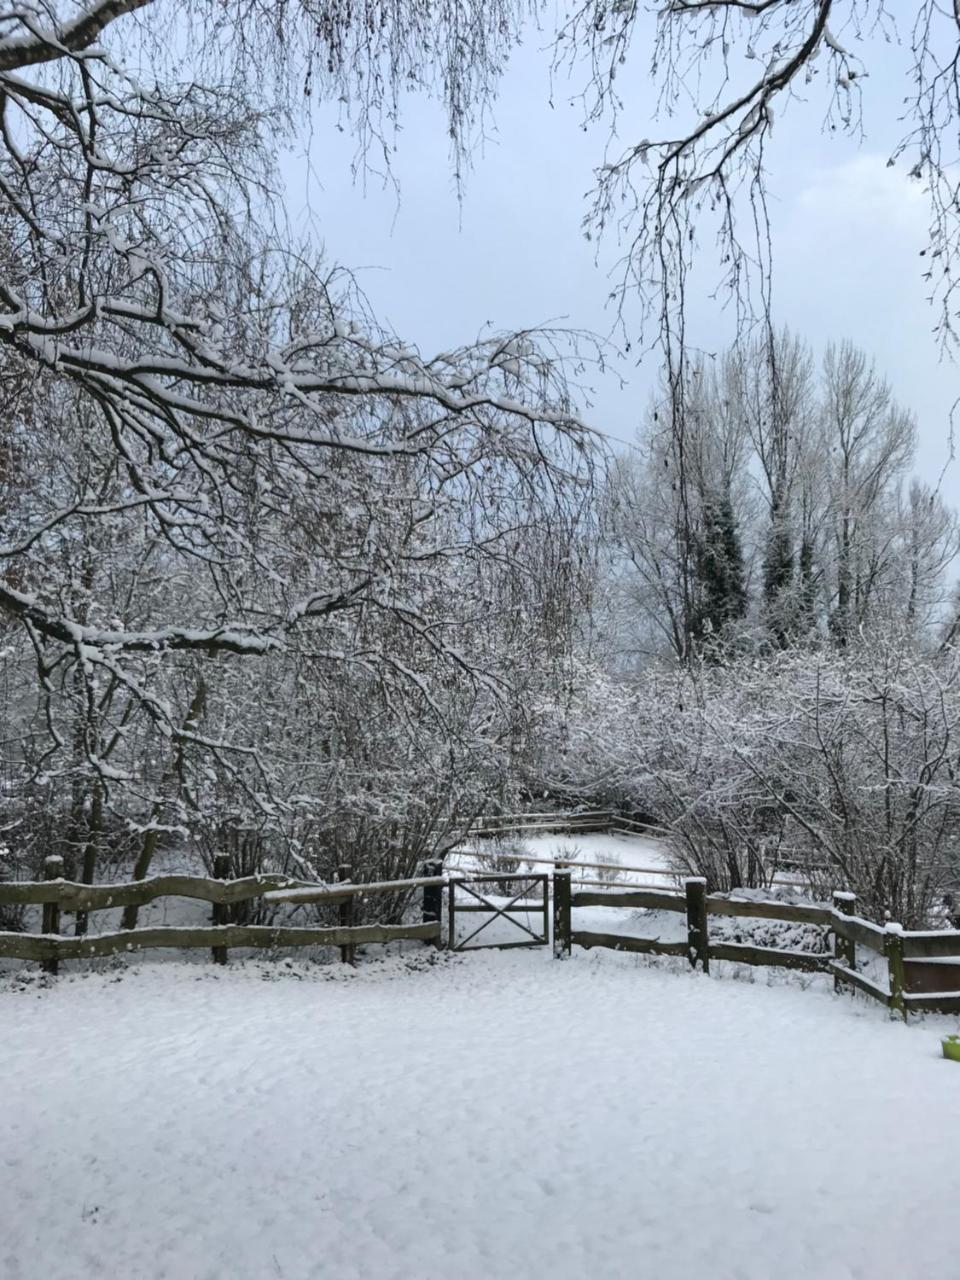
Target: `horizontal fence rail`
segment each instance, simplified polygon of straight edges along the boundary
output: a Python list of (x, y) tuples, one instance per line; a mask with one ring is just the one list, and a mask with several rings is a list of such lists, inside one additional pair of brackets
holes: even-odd
[(611, 825), (621, 823), (640, 829), (642, 825), (608, 810), (590, 810), (577, 813), (545, 812), (531, 812), (489, 816), (475, 820), (470, 829), (472, 834), (496, 834), (524, 829), (569, 830), (608, 830)]
[(439, 941), (441, 931), (439, 923), (403, 925), (364, 925), (348, 927), (313, 928), (290, 926), (238, 925), (187, 927), (164, 926), (140, 928), (107, 934), (71, 937), (0, 932), (0, 957), (29, 960), (59, 960), (101, 957), (158, 948), (192, 949), (227, 948), (270, 948), (308, 946), (341, 946), (408, 940)]
[(667, 941), (629, 936), (577, 930), (571, 936), (572, 943), (586, 949), (601, 947), (621, 951), (652, 954), (679, 956), (688, 956), (688, 945), (686, 941)]
[(813, 972), (829, 973), (832, 960), (832, 955), (745, 944), (709, 942), (709, 955), (711, 959), (762, 966), (774, 966)]
[[(631, 874), (657, 876), (664, 880), (682, 883), (687, 877), (685, 872), (662, 866), (637, 866), (619, 863), (578, 860), (569, 864), (575, 870), (599, 871), (625, 875)], [(529, 855), (521, 851), (488, 852), (483, 850), (472, 849), (456, 855), (480, 860), (499, 861), (510, 859), (524, 865), (537, 865), (555, 867), (563, 861), (562, 855), (554, 858)], [(805, 887), (803, 882), (797, 879), (795, 874), (773, 875), (769, 879), (769, 884), (797, 888)], [(605, 880), (595, 879), (576, 882), (593, 887), (608, 886), (615, 888), (615, 882), (611, 879)]]
[(288, 877), (264, 875), (224, 881), (195, 876), (167, 875), (127, 883), (92, 885), (60, 879), (38, 882), (0, 882), (0, 905), (35, 905), (55, 903), (66, 912), (103, 910), (133, 905), (142, 906), (162, 897), (181, 897), (222, 905), (231, 905), (259, 898), (275, 903), (304, 904), (343, 900), (351, 897), (381, 894), (446, 883), (444, 876), (415, 878), (364, 884), (341, 883), (322, 885), (293, 880)]
[[(836, 892), (832, 906), (809, 903), (793, 903), (705, 893), (702, 879), (688, 878), (683, 893), (650, 889), (585, 891), (571, 883), (573, 864), (559, 865), (554, 877), (554, 952), (559, 958), (569, 954), (573, 946), (585, 948), (601, 947), (644, 954), (682, 956), (707, 971), (712, 960), (833, 975), (836, 989), (856, 989), (906, 1018), (908, 1010), (960, 1013), (960, 931), (905, 932), (896, 924), (881, 926), (854, 915), (855, 896)], [(710, 939), (709, 922), (711, 916), (757, 919), (821, 926), (832, 942), (832, 949), (823, 953)], [(573, 926), (572, 911), (596, 907), (664, 911), (687, 915), (687, 939), (680, 941), (578, 929)], [(886, 985), (857, 970), (857, 945), (865, 948), (884, 960)]]
[[(470, 826), (470, 834), (479, 838), (511, 835), (584, 832), (603, 832), (628, 836), (645, 835), (663, 839), (668, 833), (658, 825), (625, 818), (611, 810), (592, 810), (580, 813), (566, 814), (555, 812), (510, 814), (478, 819)], [(577, 861), (572, 867), (621, 874), (653, 875), (676, 882), (685, 879), (685, 873), (665, 867), (626, 866), (620, 863)], [(804, 883), (799, 877), (805, 872), (824, 872), (828, 868), (823, 864), (784, 864), (770, 867), (770, 885), (800, 886)], [(471, 850), (468, 856), (478, 859), (497, 860), (514, 857), (526, 865), (555, 866), (560, 859), (527, 855), (521, 851), (491, 852)], [(601, 887), (608, 882), (602, 880), (580, 881), (592, 887)]]
[[(226, 857), (215, 859), (214, 876), (164, 875), (131, 882), (91, 885), (62, 878), (63, 860), (52, 856), (45, 861), (43, 881), (0, 883), (0, 905), (42, 907), (42, 923), (38, 933), (0, 931), (0, 960), (39, 961), (47, 972), (57, 973), (60, 962), (138, 952), (150, 949), (210, 949), (214, 961), (225, 964), (229, 948), (339, 947), (342, 960), (353, 963), (356, 946), (410, 940), (442, 946), (443, 895), (446, 890), (449, 922), (447, 945), (457, 949), (488, 926), (478, 917), (514, 921), (525, 935), (519, 945), (543, 945), (549, 942), (551, 915), (554, 955), (567, 956), (574, 946), (686, 958), (692, 966), (708, 971), (711, 960), (832, 975), (836, 991), (857, 990), (905, 1018), (910, 1011), (960, 1013), (960, 930), (905, 931), (895, 924), (878, 925), (857, 915), (855, 895), (836, 892), (830, 905), (707, 893), (703, 879), (687, 877), (682, 890), (633, 884), (618, 887), (573, 879), (573, 871), (608, 866), (612, 871), (656, 870), (531, 858), (520, 860), (552, 865), (553, 875), (500, 871), (444, 874), (440, 862), (426, 863), (428, 875), (358, 884), (342, 866), (334, 883), (323, 884), (270, 874), (228, 879)], [(211, 925), (133, 927), (125, 919), (119, 931), (90, 935), (78, 927), (89, 912), (136, 908), (167, 897), (199, 900), (212, 905)], [(822, 928), (827, 949), (806, 951), (710, 937), (710, 917), (755, 919)], [(685, 917), (685, 938), (640, 937), (605, 929), (575, 927), (574, 911), (596, 909), (678, 914)], [(337, 905), (335, 925), (245, 924), (235, 918), (234, 907), (258, 899), (275, 906)], [(365, 899), (385, 894), (411, 894), (422, 891), (422, 919), (402, 924), (362, 923), (357, 912)], [(469, 913), (477, 924), (466, 939), (457, 940), (454, 913)], [(77, 916), (75, 936), (67, 936), (60, 927), (63, 912)], [(539, 933), (518, 919), (532, 913), (544, 920)], [(860, 947), (875, 956), (866, 973), (857, 961)]]
[(833, 961), (830, 966), (830, 971), (840, 985), (846, 984), (859, 990), (864, 994), (885, 1005), (890, 1006), (890, 992), (888, 988), (874, 982), (865, 975), (840, 963)]
[[(884, 952), (887, 934), (885, 929), (867, 920), (835, 914), (831, 922), (834, 932), (856, 944), (862, 945), (880, 954)], [(954, 941), (954, 948), (958, 944)]]
[(707, 914), (736, 917), (759, 918), (794, 923), (807, 923), (826, 926), (832, 923), (833, 913), (829, 908), (808, 904), (797, 904), (781, 902), (774, 900), (760, 900), (710, 895), (707, 899)]
[[(655, 875), (678, 881), (684, 877), (680, 874), (663, 867), (641, 867), (625, 865), (619, 863), (580, 861), (569, 864), (576, 869), (607, 871), (621, 873)], [(515, 853), (492, 853), (481, 850), (472, 850), (463, 855), (475, 859), (491, 861), (514, 860), (523, 864), (555, 867), (560, 859), (547, 857), (529, 856), (521, 852)], [(610, 882), (604, 881), (591, 881), (590, 884), (605, 884)]]
[[(210, 949), (216, 963), (226, 963), (228, 948), (340, 947), (342, 959), (352, 963), (355, 946), (403, 941), (441, 942), (442, 928), (436, 895), (447, 881), (443, 874), (368, 883), (354, 883), (344, 874), (335, 884), (316, 884), (280, 875), (260, 875), (235, 879), (182, 875), (156, 876), (133, 882), (93, 885), (63, 879), (61, 858), (47, 858), (43, 882), (0, 882), (0, 905), (43, 907), (41, 933), (0, 931), (0, 959), (40, 961), (47, 972), (56, 973), (62, 960), (85, 959), (157, 949)], [(172, 897), (204, 901), (214, 907), (211, 925), (132, 927), (109, 933), (66, 936), (61, 932), (61, 915), (143, 906), (157, 900)], [(239, 924), (229, 918), (231, 908), (258, 898), (274, 905), (338, 904), (340, 917), (336, 926)], [(423, 890), (423, 922), (398, 924), (362, 923), (355, 920), (356, 905), (371, 896), (409, 892)]]
[(950, 958), (957, 959), (956, 933), (944, 931), (912, 931), (904, 934), (904, 956), (909, 959), (923, 958), (927, 959)]
[(577, 892), (572, 895), (571, 907), (576, 908), (614, 905), (624, 909), (640, 909), (685, 912), (685, 898), (680, 894), (650, 889), (631, 889), (599, 892)]

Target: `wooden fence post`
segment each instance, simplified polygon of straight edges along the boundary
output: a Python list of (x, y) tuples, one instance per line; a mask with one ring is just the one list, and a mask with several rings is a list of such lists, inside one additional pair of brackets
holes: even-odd
[(557, 863), (554, 870), (553, 881), (554, 908), (553, 913), (553, 945), (555, 958), (562, 958), (571, 954), (572, 947), (571, 868), (565, 864)]
[(907, 1010), (904, 994), (905, 984), (904, 961), (903, 930), (899, 923), (887, 923), (886, 928), (886, 936), (884, 942), (884, 952), (887, 958), (890, 993), (890, 1007), (893, 1013), (902, 1017), (907, 1022)]
[[(836, 961), (852, 971), (856, 969), (856, 943), (852, 938), (848, 938), (834, 931), (834, 957)], [(834, 891), (832, 898), (833, 913), (840, 916), (851, 916), (855, 914), (856, 894), (848, 892)], [(834, 993), (840, 993), (845, 987), (841, 976), (834, 974)]]
[[(231, 862), (230, 855), (225, 853), (215, 854), (213, 861), (213, 877), (221, 882), (230, 879)], [(226, 904), (214, 903), (212, 907), (211, 921), (214, 926), (225, 925), (230, 922), (230, 909)], [(213, 946), (211, 950), (212, 959), (215, 964), (225, 965), (228, 959), (227, 948), (223, 946)]]
[[(351, 928), (355, 923), (354, 896), (342, 899), (338, 906), (338, 925), (342, 928)], [(341, 962), (352, 965), (355, 961), (355, 944), (347, 943), (340, 947)], [(341, 883), (350, 883), (352, 875), (350, 864), (340, 864), (337, 869), (337, 880)]]
[[(422, 893), (422, 923), (440, 923), (442, 914), (442, 902), (443, 888), (441, 884), (424, 886)], [(424, 864), (424, 872), (427, 877), (437, 877), (443, 874), (443, 863), (442, 859), (429, 861)], [(430, 941), (430, 945), (440, 946), (440, 936)]]
[[(61, 928), (61, 909), (59, 901), (42, 904), (42, 931), (44, 935), (59, 935)], [(50, 881), (61, 879), (64, 873), (64, 859), (58, 855), (52, 855), (45, 858), (43, 869), (44, 881)], [(56, 976), (59, 969), (59, 958), (53, 957), (41, 962), (43, 971)]]
[(692, 967), (696, 968), (698, 960), (704, 973), (709, 972), (707, 912), (706, 905), (706, 879), (698, 877), (692, 877), (685, 880), (688, 941), (688, 956)]
[(465, 876), (455, 873), (450, 875), (447, 886), (448, 896), (447, 947), (450, 951), (456, 950), (456, 886)]

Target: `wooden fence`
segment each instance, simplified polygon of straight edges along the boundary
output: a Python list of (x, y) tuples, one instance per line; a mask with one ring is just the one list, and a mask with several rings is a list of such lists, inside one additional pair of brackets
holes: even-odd
[[(573, 946), (609, 948), (637, 953), (686, 957), (692, 966), (708, 971), (711, 960), (777, 967), (833, 975), (836, 990), (853, 987), (905, 1018), (910, 1011), (960, 1012), (960, 931), (907, 932), (895, 923), (880, 926), (855, 915), (855, 895), (835, 892), (832, 907), (759, 900), (707, 894), (704, 879), (687, 878), (684, 893), (649, 889), (574, 891), (569, 867), (558, 866), (554, 875), (554, 952), (559, 958), (570, 954)], [(832, 937), (832, 950), (819, 953), (723, 941), (711, 941), (709, 927), (711, 915), (821, 925)], [(674, 941), (574, 929), (573, 910), (596, 907), (675, 912), (686, 917), (686, 938)], [(858, 945), (881, 957), (886, 981), (882, 984), (857, 968)]]
[[(341, 947), (341, 959), (352, 960), (356, 945), (414, 939), (439, 944), (441, 937), (440, 911), (433, 894), (445, 884), (443, 875), (361, 884), (345, 881), (323, 886), (276, 875), (260, 875), (232, 880), (183, 875), (165, 875), (127, 883), (91, 885), (62, 879), (62, 858), (46, 858), (43, 882), (0, 882), (0, 905), (42, 905), (41, 934), (0, 931), (0, 959), (40, 961), (47, 972), (56, 973), (62, 960), (101, 957), (155, 948), (210, 949), (215, 962), (226, 963), (228, 948), (268, 948), (310, 946)], [(81, 917), (92, 911), (139, 907), (168, 896), (210, 902), (214, 916), (209, 926), (127, 928), (95, 936), (83, 932), (71, 937), (61, 934), (62, 913), (74, 913)], [(335, 902), (340, 908), (338, 925), (329, 927), (236, 924), (230, 921), (230, 909), (237, 904), (259, 898), (275, 904), (300, 905)], [(424, 889), (424, 921), (398, 925), (354, 923), (355, 902), (370, 895), (399, 893)]]
[[(624, 816), (613, 810), (597, 809), (570, 813), (555, 811), (517, 813), (485, 817), (475, 820), (469, 833), (479, 838), (507, 835), (589, 832), (611, 832), (615, 834), (663, 838), (669, 833), (652, 821), (638, 821)], [(780, 856), (768, 866), (769, 883), (803, 887), (805, 881), (797, 878), (815, 873), (821, 876), (831, 870), (828, 863)], [(577, 865), (612, 871), (623, 871), (670, 876), (663, 868), (627, 867), (612, 864), (582, 863), (578, 861)], [(948, 863), (936, 863), (929, 866), (931, 871), (950, 873), (955, 879), (955, 867)], [(499, 859), (502, 854), (473, 851), (472, 857)], [(552, 859), (522, 857), (522, 862), (548, 864)]]
[[(43, 882), (0, 882), (0, 905), (42, 906), (41, 933), (0, 932), (0, 958), (40, 962), (46, 971), (56, 974), (61, 961), (132, 953), (152, 948), (209, 949), (215, 962), (226, 963), (229, 948), (340, 947), (341, 959), (352, 963), (356, 946), (411, 939), (441, 945), (442, 894), (452, 881), (433, 863), (429, 874), (409, 879), (358, 884), (344, 878), (332, 885), (319, 885), (272, 874), (229, 880), (221, 862), (217, 878), (170, 874), (127, 883), (93, 885), (64, 880), (62, 858), (47, 858)], [(960, 1012), (960, 931), (905, 931), (897, 924), (881, 926), (856, 916), (854, 895), (836, 892), (831, 907), (707, 894), (704, 880), (687, 878), (683, 892), (642, 887), (597, 890), (571, 880), (571, 866), (558, 864), (552, 877), (554, 954), (567, 956), (574, 945), (681, 957), (708, 972), (711, 961), (726, 961), (832, 975), (836, 989), (856, 989), (905, 1017), (911, 1011)], [(711, 939), (711, 915), (818, 925), (829, 935), (831, 950), (819, 953)], [(88, 913), (118, 908), (135, 909), (167, 896), (192, 899), (212, 905), (211, 925), (130, 927), (93, 936), (80, 929)], [(573, 912), (583, 907), (674, 912), (685, 916), (685, 937), (672, 941), (573, 928)], [(253, 925), (232, 921), (232, 907), (255, 898), (279, 905), (338, 904), (338, 922), (333, 926)], [(422, 920), (403, 924), (358, 923), (356, 907), (367, 896), (422, 892)], [(872, 976), (858, 965), (858, 946), (878, 956)], [(64, 912), (76, 915), (76, 933), (67, 937), (61, 929)], [(543, 910), (546, 916), (549, 877), (542, 876)]]
[[(654, 824), (627, 818), (611, 810), (590, 810), (577, 813), (546, 812), (505, 814), (476, 820), (470, 828), (470, 834), (480, 839), (492, 838), (496, 836), (589, 833), (610, 833), (627, 836), (647, 836), (661, 839), (668, 833)], [(611, 873), (625, 873), (656, 877), (678, 882), (684, 878), (682, 873), (674, 873), (665, 867), (629, 866), (617, 863), (588, 862), (577, 859), (575, 866), (580, 869)], [(770, 868), (769, 883), (803, 887), (802, 874), (829, 870), (825, 864), (782, 862)], [(516, 858), (524, 864), (554, 866), (554, 858), (529, 856), (518, 851)], [(502, 861), (504, 852), (488, 852), (474, 849), (469, 856), (477, 860)], [(586, 883), (601, 887), (609, 882), (597, 879)]]
[(488, 816), (476, 819), (470, 828), (470, 834), (481, 838), (520, 833), (534, 834), (555, 832), (559, 833), (620, 831), (626, 834), (657, 834), (657, 828), (625, 817), (611, 810), (585, 810), (580, 812), (529, 812)]

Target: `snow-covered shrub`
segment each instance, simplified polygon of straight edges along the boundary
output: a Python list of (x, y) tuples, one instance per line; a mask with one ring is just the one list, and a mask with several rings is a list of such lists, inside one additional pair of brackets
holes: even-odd
[(792, 860), (825, 898), (835, 887), (856, 891), (862, 913), (881, 919), (886, 912), (908, 926), (921, 926), (960, 866), (960, 798), (955, 777), (960, 719), (960, 670), (955, 653), (923, 654), (895, 635), (874, 637), (851, 650), (793, 651), (690, 674), (691, 701), (677, 706), (668, 735), (655, 735), (647, 772), (655, 780), (656, 802), (686, 862), (718, 887), (764, 883), (779, 861)]
[(960, 876), (960, 736), (960, 664), (956, 650), (925, 651), (914, 638), (894, 632), (863, 636), (856, 647), (797, 648), (710, 665), (652, 665), (634, 679), (614, 681), (601, 671), (582, 668), (583, 683), (553, 720), (545, 716), (539, 767), (544, 777), (576, 794), (606, 792), (652, 815), (669, 838), (679, 870), (705, 876), (711, 890), (766, 886), (784, 863), (797, 868), (824, 899), (834, 888), (855, 891), (863, 913), (879, 919), (886, 913), (908, 926), (922, 926)]
[[(749, 917), (711, 915), (709, 923), (710, 939), (717, 942), (728, 942), (820, 954), (828, 953), (832, 946), (829, 929), (824, 926), (807, 923)], [(788, 886), (772, 886), (753, 891), (747, 890), (738, 892), (737, 897), (759, 898), (765, 901), (773, 899), (787, 903), (810, 903), (809, 889), (795, 889)], [(820, 905), (828, 906), (830, 902), (826, 901)]]
[(708, 687), (719, 675), (708, 669), (698, 672), (661, 665), (651, 666), (636, 679), (614, 679), (597, 665), (580, 667), (578, 688), (565, 706), (543, 717), (540, 753), (536, 766), (553, 790), (565, 789), (569, 796), (591, 796), (609, 806), (650, 816), (670, 836), (678, 870), (705, 876), (712, 890), (765, 883), (770, 852), (778, 843), (780, 827), (765, 790), (731, 754), (728, 741), (719, 747), (704, 711)]
[[(623, 868), (613, 865), (596, 868), (591, 870), (591, 877), (596, 879), (606, 885), (612, 885), (616, 884), (624, 879), (624, 872)], [(614, 855), (605, 855), (612, 860)]]
[(960, 797), (956, 771), (960, 741), (960, 664), (955, 650), (925, 654), (892, 634), (846, 652), (829, 651), (814, 662), (793, 657), (782, 686), (775, 734), (767, 733), (767, 753), (757, 755), (753, 766), (786, 819), (784, 847), (810, 866), (809, 876), (823, 894), (837, 886), (857, 892), (860, 912), (879, 919), (886, 913), (909, 927), (924, 927), (947, 886), (955, 884), (960, 870)]
[(580, 805), (617, 809), (634, 806), (638, 765), (639, 727), (636, 721), (637, 697), (630, 683), (611, 676), (601, 663), (578, 657), (572, 665), (569, 682), (558, 697), (553, 690), (534, 705), (526, 755), (520, 763), (529, 793), (546, 794), (564, 802), (569, 809)]
[[(25, 878), (21, 861), (6, 844), (0, 844), (0, 880), (15, 880)], [(25, 908), (18, 905), (0, 905), (0, 930), (11, 931), (20, 931), (24, 926)]]
[[(513, 836), (508, 833), (492, 839), (484, 840), (482, 850), (484, 856), (479, 865), (479, 873), (510, 877), (519, 873), (526, 860), (524, 855), (529, 856), (519, 833)], [(505, 893), (510, 892), (512, 883), (508, 878), (496, 885), (499, 890)]]

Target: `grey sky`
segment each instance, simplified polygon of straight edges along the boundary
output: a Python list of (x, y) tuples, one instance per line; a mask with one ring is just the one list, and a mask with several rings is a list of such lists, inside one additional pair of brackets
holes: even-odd
[[(585, 240), (580, 226), (593, 167), (601, 161), (608, 131), (604, 124), (581, 130), (582, 110), (566, 102), (571, 86), (556, 85), (551, 109), (548, 59), (535, 36), (516, 56), (501, 87), (494, 132), (477, 150), (462, 206), (458, 204), (441, 110), (417, 98), (405, 103), (399, 146), (392, 163), (401, 198), (374, 177), (355, 183), (350, 175), (354, 139), (335, 129), (335, 112), (322, 109), (309, 147), (312, 177), (302, 156), (285, 161), (291, 213), (297, 229), (323, 239), (330, 259), (359, 270), (361, 282), (379, 316), (426, 352), (471, 339), (488, 320), (497, 328), (517, 328), (560, 318), (572, 326), (608, 333), (614, 318), (606, 303), (618, 247), (612, 238), (597, 248)], [(960, 388), (957, 366), (940, 360), (921, 271), (926, 209), (922, 190), (905, 176), (905, 167), (886, 168), (887, 157), (899, 136), (897, 119), (906, 89), (903, 50), (878, 43), (871, 52), (865, 91), (866, 138), (857, 140), (822, 132), (823, 99), (814, 92), (810, 104), (797, 103), (775, 127), (771, 166), (775, 244), (775, 303), (777, 318), (817, 348), (829, 339), (850, 338), (874, 357), (902, 403), (916, 413), (920, 431), (917, 473), (935, 483), (948, 457), (949, 412)], [(656, 359), (628, 357), (613, 372), (598, 378), (587, 420), (616, 439), (631, 440), (657, 376)], [(640, 50), (631, 72), (634, 89), (619, 130), (624, 143), (655, 135), (653, 94), (646, 69), (647, 51)], [(721, 349), (730, 338), (730, 320), (717, 305), (702, 301), (694, 309), (694, 337), (707, 349)], [(943, 483), (947, 499), (956, 485), (952, 466)], [(715, 266), (709, 241), (702, 247), (710, 270)]]

